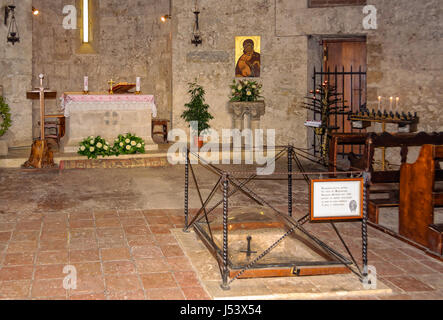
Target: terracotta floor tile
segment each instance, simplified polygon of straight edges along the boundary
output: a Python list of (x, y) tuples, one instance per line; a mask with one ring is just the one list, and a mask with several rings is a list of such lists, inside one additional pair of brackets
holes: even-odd
[(149, 227), (152, 233), (155, 234), (170, 234), (171, 225), (161, 224), (150, 224)]
[(107, 211), (94, 211), (94, 218), (97, 219), (115, 218), (118, 218), (119, 216), (117, 212), (117, 210), (109, 210)]
[(94, 218), (94, 216), (92, 212), (71, 212), (69, 216), (70, 221), (75, 220), (93, 220)]
[(127, 237), (130, 236), (137, 236), (150, 235), (151, 233), (148, 227), (143, 225), (139, 226), (130, 226), (124, 227), (124, 230)]
[(209, 300), (211, 299), (204, 289), (200, 286), (196, 287), (183, 287), (181, 288), (187, 300)]
[(171, 257), (184, 256), (183, 250), (181, 249), (179, 245), (162, 245), (160, 247), (165, 257)]
[(149, 210), (142, 210), (142, 212), (145, 217), (160, 216), (165, 216), (167, 215), (164, 210), (156, 209), (151, 209)]
[(0, 222), (0, 232), (13, 231), (15, 228), (16, 230), (16, 223), (4, 223)]
[(11, 239), (12, 233), (13, 232), (8, 231), (6, 232), (0, 232), (0, 243), (3, 242), (7, 242)]
[(149, 246), (154, 245), (155, 245), (154, 238), (152, 235), (148, 235), (144, 236), (135, 236), (128, 239), (127, 240), (129, 247)]
[(117, 218), (108, 218), (104, 219), (100, 218), (98, 219), (96, 219), (95, 224), (97, 228), (108, 228), (117, 227), (121, 227), (120, 220)]
[(184, 300), (185, 298), (182, 291), (178, 288), (160, 288), (158, 289), (152, 289), (146, 290), (147, 299), (150, 300)]
[(7, 248), (7, 253), (19, 253), (30, 252), (34, 252), (37, 250), (38, 246), (38, 241), (24, 241), (14, 242), (10, 241)]
[(70, 295), (69, 299), (72, 300), (107, 300), (105, 294), (101, 293), (94, 293), (90, 294), (80, 294)]
[(124, 232), (123, 228), (97, 228), (97, 238), (100, 240), (106, 240), (111, 241), (124, 240)]
[(129, 261), (110, 261), (108, 262), (104, 262), (103, 264), (103, 268), (105, 275), (122, 274), (131, 274), (136, 272), (135, 266), (133, 262)]
[(101, 253), (101, 257), (102, 261), (113, 261), (126, 260), (130, 259), (130, 253), (128, 248), (126, 247), (121, 247), (117, 248), (108, 248), (100, 249)]
[(120, 222), (123, 227), (136, 226), (145, 226), (147, 225), (144, 218), (120, 218)]
[(70, 289), (70, 294), (72, 295), (83, 294), (90, 294), (95, 293), (104, 294), (105, 287), (104, 286), (104, 281), (102, 277), (97, 275), (92, 276), (90, 275), (84, 275), (77, 277), (77, 285), (76, 289)]
[(41, 235), (40, 238), (43, 241), (62, 240), (66, 240), (68, 237), (68, 233), (66, 229), (62, 229), (58, 230), (50, 231), (47, 230), (43, 230)]
[(25, 297), (29, 296), (31, 283), (31, 280), (22, 280), (20, 281), (10, 281), (0, 282), (0, 299), (11, 299)]
[(181, 271), (177, 271), (173, 273), (176, 280), (181, 287), (196, 287), (200, 286), (200, 283), (195, 272), (189, 271), (179, 272)]
[(42, 230), (45, 231), (49, 231), (49, 232), (57, 230), (63, 230), (67, 228), (68, 228), (68, 222), (65, 220), (61, 220), (63, 221), (46, 221), (43, 223), (43, 227)]
[(187, 258), (185, 257), (167, 257), (166, 260), (169, 266), (169, 270), (172, 271), (194, 271), (191, 264)]
[(47, 279), (57, 279), (64, 278), (67, 274), (63, 273), (63, 272), (65, 265), (63, 264), (60, 264), (56, 265), (40, 265), (35, 267), (34, 275), (34, 279), (36, 280)]
[(71, 229), (88, 228), (93, 228), (95, 227), (94, 220), (71, 220), (69, 224), (69, 225)]
[(155, 258), (162, 258), (163, 256), (162, 252), (160, 248), (156, 246), (143, 246), (141, 247), (131, 247), (131, 253), (134, 258), (134, 259)]
[(163, 245), (178, 245), (178, 243), (174, 236), (171, 234), (155, 234), (155, 240), (158, 244)]
[(146, 289), (169, 288), (175, 288), (177, 287), (177, 283), (174, 278), (171, 272), (162, 272), (160, 273), (153, 273), (143, 274), (140, 276), (144, 287), (146, 291)]
[[(42, 222), (40, 221), (33, 221), (29, 222), (21, 222), (17, 223), (16, 228), (16, 230), (25, 231), (40, 231), (42, 226)], [(0, 230), (1, 232), (1, 228), (0, 226)]]
[(68, 248), (68, 242), (65, 240), (55, 240), (51, 241), (40, 241), (40, 250), (43, 251), (62, 250)]
[(98, 240), (98, 246), (100, 249), (119, 248), (123, 247), (127, 245), (127, 243), (125, 239), (111, 240), (113, 239), (105, 239), (103, 240)]
[(99, 245), (95, 239), (70, 239), (69, 244), (70, 251), (71, 250), (79, 250), (98, 249), (99, 247)]
[(124, 292), (114, 292), (110, 293), (107, 295), (109, 300), (143, 300), (145, 299), (144, 292), (141, 290), (136, 290), (138, 291)]
[(94, 229), (88, 228), (84, 228), (82, 229), (71, 229), (69, 233), (69, 235), (70, 241), (80, 239), (84, 241), (84, 240), (95, 241), (96, 239), (96, 233)]
[(70, 263), (86, 262), (99, 261), (100, 259), (99, 254), (99, 250), (97, 249), (93, 249), (89, 250), (71, 250), (70, 253), (70, 257), (69, 259)]
[(120, 218), (142, 218), (143, 216), (143, 214), (141, 210), (123, 210), (125, 211), (118, 210), (118, 214)]
[(68, 262), (68, 251), (64, 250), (61, 250), (57, 251), (40, 251), (37, 256), (37, 263), (38, 265), (51, 264), (67, 264)]
[(11, 239), (13, 241), (36, 241), (38, 240), (40, 235), (40, 231), (17, 231), (17, 230), (13, 232)]
[(6, 254), (4, 258), (3, 265), (7, 266), (20, 265), (32, 265), (34, 264), (34, 260), (35, 254), (31, 252), (27, 252), (29, 253), (18, 253)]
[(13, 266), (11, 267), (2, 267), (0, 270), (0, 281), (21, 280), (27, 280), (32, 278), (33, 268), (33, 266)]
[(80, 277), (84, 275), (90, 275), (88, 276), (97, 275), (101, 276), (102, 274), (102, 267), (100, 262), (87, 262), (85, 263), (77, 263), (71, 264), (76, 268), (77, 272), (77, 276)]
[(387, 281), (389, 285), (389, 283), (391, 283), (403, 290), (407, 292), (433, 291), (434, 289), (413, 277), (409, 276), (395, 276), (393, 277), (383, 277), (383, 280)]
[(138, 274), (151, 273), (157, 273), (166, 270), (169, 266), (165, 259), (163, 258), (154, 258), (150, 259), (144, 259), (136, 260), (135, 262)]
[(119, 275), (107, 276), (105, 277), (106, 289), (108, 293), (123, 292), (131, 292), (136, 291), (142, 289), (137, 275), (128, 274), (126, 275)]
[(411, 258), (410, 260), (399, 260), (394, 262), (395, 266), (402, 269), (403, 270), (408, 274), (415, 274), (413, 275), (422, 274), (429, 274), (434, 272), (434, 270), (429, 267), (428, 267), (417, 260)]
[(175, 223), (173, 222), (172, 222), (171, 218), (167, 216), (147, 216), (146, 219), (149, 225), (163, 224), (168, 225)]
[(52, 297), (66, 297), (68, 291), (63, 288), (63, 279), (53, 279), (49, 280), (35, 280), (32, 285), (31, 295), (33, 298)]
[(419, 261), (423, 264), (424, 264), (432, 269), (441, 273), (443, 273), (443, 262), (438, 261), (434, 259), (427, 257), (426, 259), (422, 260)]

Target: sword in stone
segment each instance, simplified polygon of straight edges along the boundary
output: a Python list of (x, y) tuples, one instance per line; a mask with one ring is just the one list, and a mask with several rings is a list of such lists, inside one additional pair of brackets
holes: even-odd
[(252, 253), (257, 253), (257, 251), (252, 251), (251, 248), (251, 242), (252, 238), (253, 237), (249, 236), (247, 238), (247, 250), (242, 250), (239, 252), (246, 253), (247, 258), (251, 258), (250, 257)]

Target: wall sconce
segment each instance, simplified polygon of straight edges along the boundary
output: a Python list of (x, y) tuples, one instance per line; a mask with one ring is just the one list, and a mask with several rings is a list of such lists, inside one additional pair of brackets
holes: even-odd
[(10, 14), (11, 14), (11, 20), (9, 25), (7, 38), (7, 42), (11, 42), (13, 45), (17, 42), (21, 42), (20, 41), (19, 33), (15, 17), (15, 10), (16, 6), (12, 5), (10, 5), (5, 7), (5, 19), (4, 21), (5, 25), (8, 25), (7, 21)]
[(165, 14), (167, 15), (163, 15), (160, 19), (164, 24), (168, 19), (171, 19), (171, 15), (169, 14)]
[(36, 16), (41, 12), (39, 10), (33, 7), (32, 8), (32, 12), (34, 16)]
[(167, 20), (172, 18), (171, 12), (172, 8), (172, 0), (169, 0), (169, 13), (165, 15), (163, 15), (160, 19), (164, 24)]
[(195, 45), (196, 47), (200, 44), (202, 44), (201, 33), (200, 35), (199, 24), (199, 16), (200, 12), (197, 10), (193, 12), (195, 15), (195, 20), (193, 32), (193, 38), (191, 39), (191, 43)]

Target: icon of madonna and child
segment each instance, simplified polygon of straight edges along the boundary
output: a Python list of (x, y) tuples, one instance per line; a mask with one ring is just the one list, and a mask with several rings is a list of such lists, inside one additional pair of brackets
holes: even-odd
[(257, 37), (236, 37), (236, 62), (235, 77), (260, 77), (260, 69), (261, 65), (260, 58), (260, 37), (256, 36)]

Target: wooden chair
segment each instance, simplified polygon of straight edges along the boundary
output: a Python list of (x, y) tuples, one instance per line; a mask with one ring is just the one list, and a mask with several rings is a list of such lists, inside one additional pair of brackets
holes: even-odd
[[(65, 116), (61, 114), (55, 114), (53, 115), (45, 115), (45, 119), (44, 124), (45, 128), (45, 137), (47, 138), (51, 138), (56, 140), (59, 146), (60, 140), (65, 134)], [(40, 121), (38, 123), (40, 126)], [(46, 133), (47, 129), (48, 133)]]
[[(153, 119), (152, 122), (152, 136), (156, 135), (157, 134), (162, 135), (163, 142), (166, 143), (167, 143), (168, 130), (168, 126), (169, 120), (161, 119)], [(161, 127), (161, 130), (156, 130), (156, 127)]]

